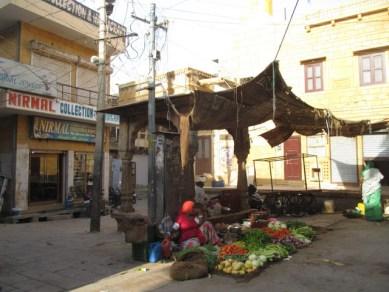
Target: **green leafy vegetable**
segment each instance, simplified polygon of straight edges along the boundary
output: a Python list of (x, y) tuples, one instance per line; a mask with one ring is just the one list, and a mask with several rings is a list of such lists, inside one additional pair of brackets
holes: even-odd
[(291, 230), (293, 234), (298, 234), (302, 235), (307, 238), (307, 239), (312, 240), (316, 234), (314, 230), (309, 226), (303, 226), (305, 227), (301, 227), (292, 229)]
[(303, 222), (299, 221), (290, 220), (286, 222), (287, 228), (290, 229), (294, 229), (307, 226), (307, 224)]
[(242, 241), (245, 243), (246, 248), (250, 251), (254, 251), (259, 249), (265, 246), (266, 243), (270, 243), (271, 241), (271, 237), (269, 236), (261, 230), (257, 229), (249, 229), (251, 230), (247, 230), (243, 237)]

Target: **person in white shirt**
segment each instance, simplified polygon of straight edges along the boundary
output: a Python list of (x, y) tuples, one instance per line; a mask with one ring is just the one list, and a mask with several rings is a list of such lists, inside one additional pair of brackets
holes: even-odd
[(195, 202), (198, 203), (202, 204), (203, 206), (207, 206), (210, 200), (210, 199), (208, 196), (205, 192), (204, 187), (204, 182), (199, 179), (197, 179), (195, 183)]
[(195, 202), (201, 204), (206, 209), (209, 216), (216, 216), (221, 214), (223, 208), (220, 203), (219, 199), (216, 198), (212, 199), (205, 193), (204, 186), (204, 179), (201, 177), (196, 177), (195, 184)]

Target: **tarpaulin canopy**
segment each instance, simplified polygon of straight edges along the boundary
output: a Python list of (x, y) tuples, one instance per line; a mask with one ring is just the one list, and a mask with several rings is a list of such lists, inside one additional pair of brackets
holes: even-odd
[[(279, 70), (278, 62), (273, 62), (263, 72), (248, 82), (231, 89), (215, 93), (195, 91), (194, 105), (191, 114), (191, 125), (193, 130), (220, 129), (228, 129), (241, 128), (259, 124), (272, 119), (277, 127), (261, 135), (273, 146), (277, 145), (287, 140), (295, 132), (304, 135), (313, 135), (325, 131), (332, 136), (344, 136), (351, 137), (388, 127), (388, 121), (371, 124), (369, 121), (347, 121), (334, 117), (329, 110), (314, 108), (303, 101), (292, 92), (285, 82)], [(275, 110), (273, 120), (273, 106)], [(273, 87), (273, 75), (275, 81)]]
[[(314, 108), (303, 101), (293, 93), (284, 80), (279, 70), (278, 62), (273, 62), (266, 69), (257, 76), (246, 83), (231, 89), (215, 92), (195, 91), (191, 93), (178, 96), (168, 96), (156, 99), (156, 113), (162, 114), (172, 109), (180, 118), (181, 144), (181, 153), (183, 165), (187, 159), (186, 155), (188, 147), (187, 143), (189, 130), (202, 130), (227, 129), (237, 137), (241, 136), (238, 132), (250, 126), (260, 124), (269, 120), (273, 120), (276, 127), (262, 135), (272, 147), (285, 141), (295, 132), (304, 135), (313, 135), (324, 131), (333, 136), (343, 136), (352, 137), (372, 132), (381, 129), (388, 128), (389, 120), (371, 124), (368, 120), (358, 121), (348, 121), (337, 118), (327, 109)], [(127, 116), (135, 120), (137, 115), (147, 116), (147, 100), (119, 106), (103, 110), (105, 112)]]

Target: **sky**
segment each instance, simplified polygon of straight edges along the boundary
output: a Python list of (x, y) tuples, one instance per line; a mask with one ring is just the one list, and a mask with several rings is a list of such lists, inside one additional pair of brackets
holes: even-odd
[[(148, 53), (148, 25), (131, 17), (132, 12), (139, 17), (148, 19), (151, 2), (155, 3), (158, 22), (169, 20), (168, 31), (158, 30), (156, 36), (156, 48), (161, 51), (161, 59), (157, 64), (157, 74), (185, 67), (191, 67), (211, 73), (217, 73), (219, 67), (213, 60), (227, 58), (233, 42), (237, 34), (242, 33), (241, 27), (250, 17), (262, 22), (266, 25), (276, 25), (282, 29), (286, 26), (296, 2), (295, 0), (273, 0), (273, 15), (270, 16), (264, 12), (264, 0), (157, 0), (153, 1), (135, 0), (115, 0), (114, 9), (111, 19), (126, 26), (128, 32), (136, 32), (138, 37), (130, 38), (126, 52), (114, 57), (112, 61), (113, 72), (111, 76), (111, 93), (118, 93), (117, 84), (121, 84), (136, 80), (143, 80), (147, 78), (149, 70)], [(341, 4), (352, 0), (299, 0), (294, 19), (308, 12)], [(93, 9), (97, 10), (100, 0), (77, 0)], [(274, 39), (275, 43), (281, 41)]]

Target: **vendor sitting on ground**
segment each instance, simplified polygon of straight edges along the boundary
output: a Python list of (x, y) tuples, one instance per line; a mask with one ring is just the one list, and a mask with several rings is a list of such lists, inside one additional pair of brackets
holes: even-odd
[(217, 235), (211, 223), (207, 222), (203, 222), (204, 217), (200, 216), (202, 215), (200, 211), (203, 207), (201, 205), (197, 205), (195, 209), (195, 203), (192, 201), (185, 201), (182, 206), (179, 214), (173, 226), (173, 230), (178, 230), (180, 234), (179, 237), (179, 244), (182, 249), (189, 248), (209, 243), (212, 244), (217, 244), (220, 240)]
[(198, 223), (200, 227), (200, 230), (203, 234), (206, 240), (206, 244), (218, 245), (221, 244), (221, 240), (218, 235), (214, 227), (211, 222), (207, 221), (208, 213), (204, 206), (203, 205), (199, 203), (195, 203), (193, 209), (194, 207), (194, 212), (196, 215), (195, 219), (196, 223)]
[(196, 177), (195, 184), (195, 202), (200, 204), (206, 208), (207, 213), (211, 216), (216, 216), (221, 214), (222, 207), (220, 203), (218, 198), (211, 198), (205, 193), (204, 186), (204, 182), (203, 178), (199, 177)]

